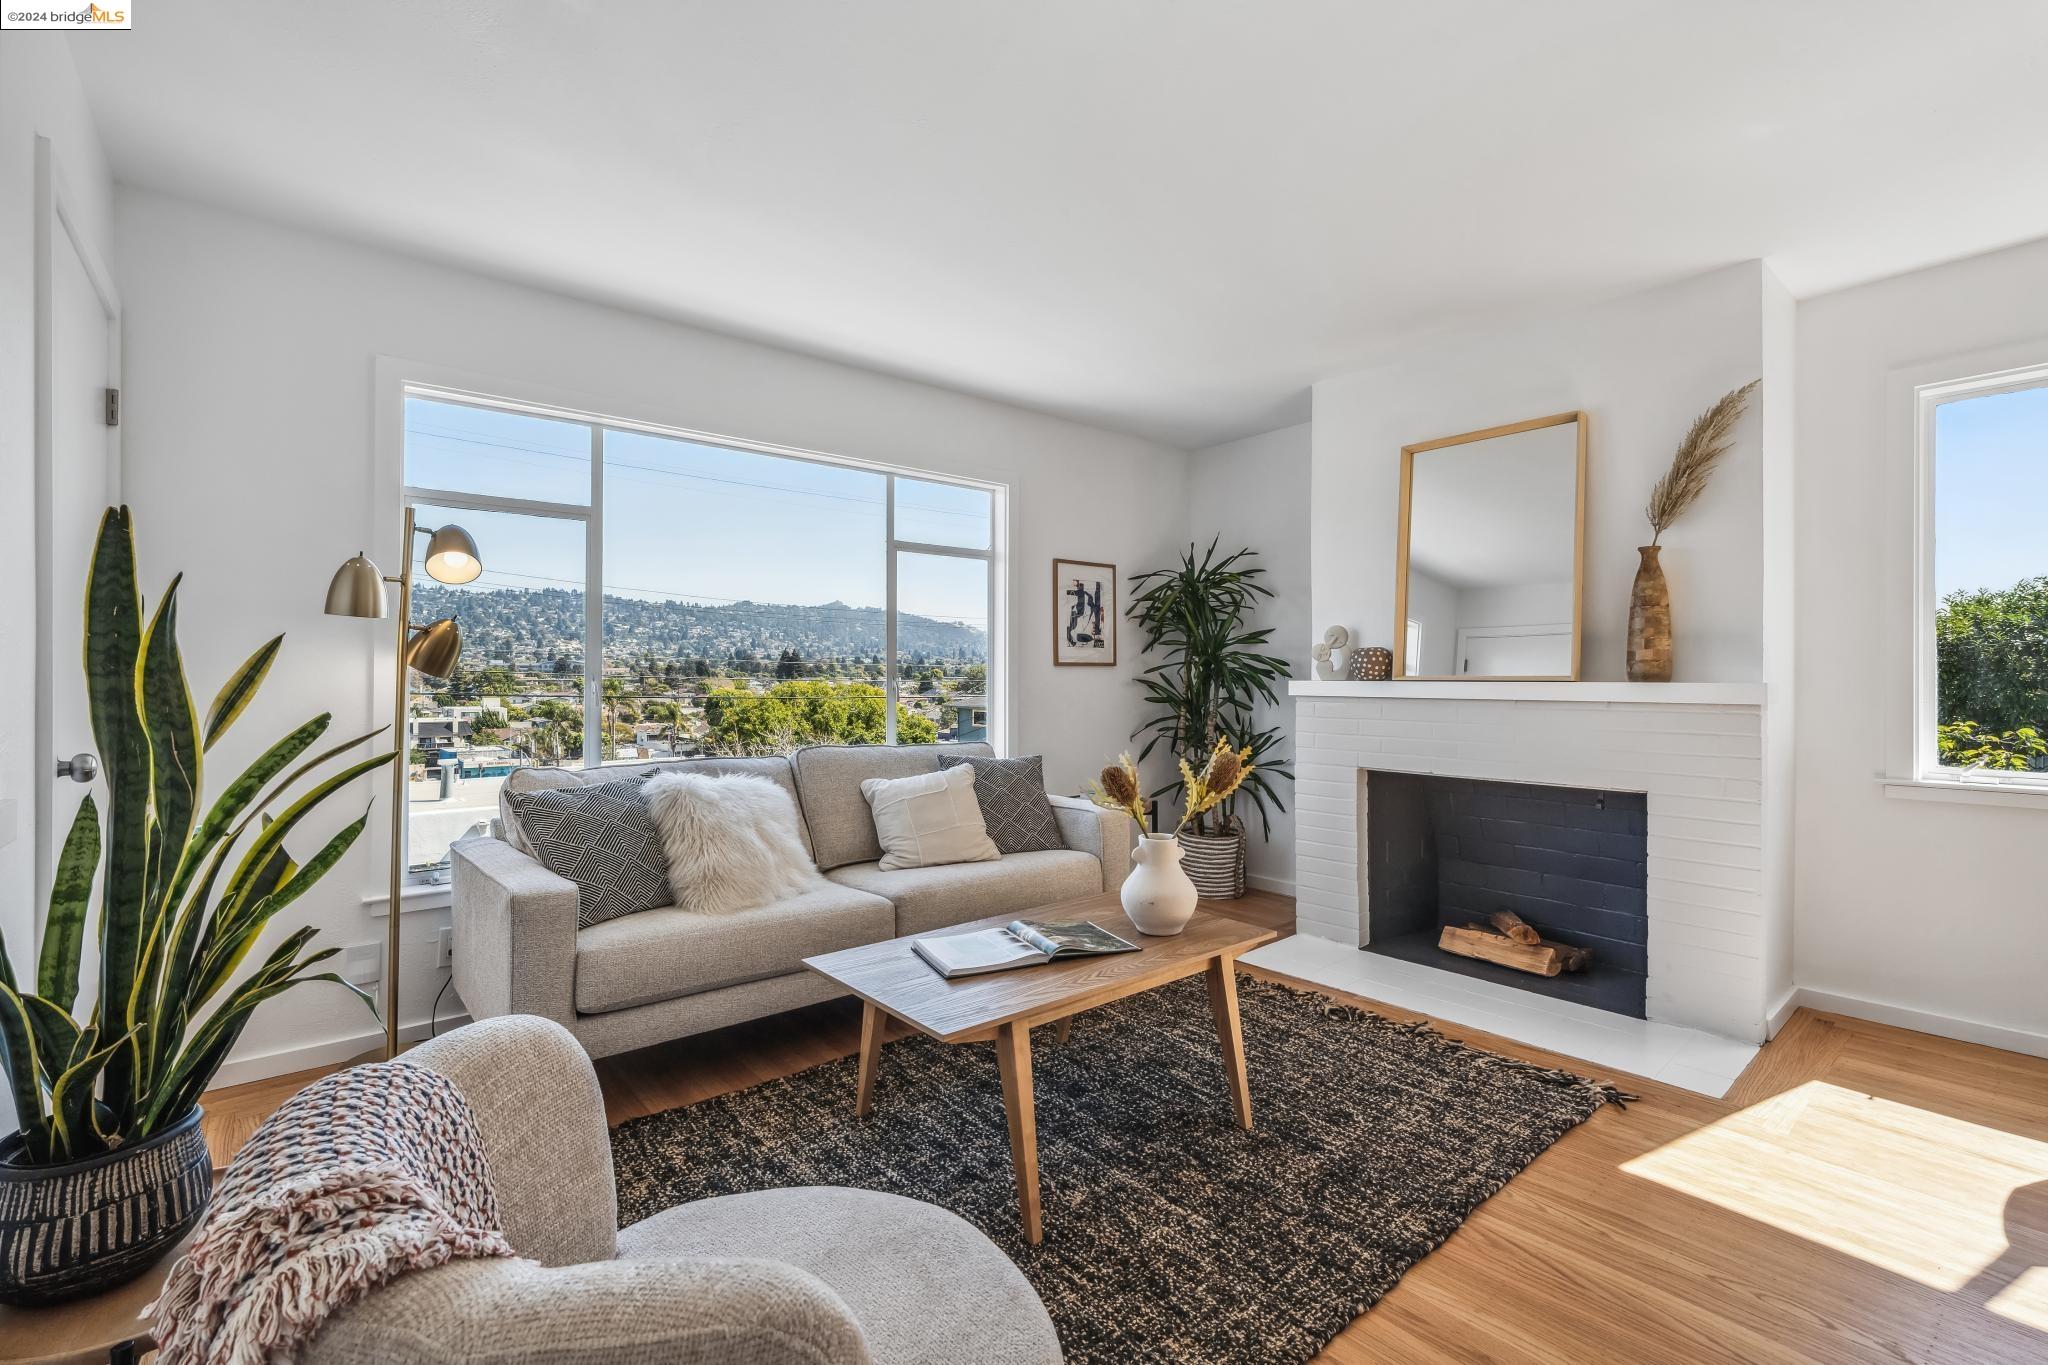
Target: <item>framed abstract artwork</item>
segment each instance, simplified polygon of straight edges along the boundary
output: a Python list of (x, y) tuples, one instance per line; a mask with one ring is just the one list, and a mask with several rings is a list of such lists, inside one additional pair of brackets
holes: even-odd
[(1114, 565), (1061, 559), (1053, 561), (1053, 663), (1058, 666), (1113, 666), (1117, 660), (1116, 570)]

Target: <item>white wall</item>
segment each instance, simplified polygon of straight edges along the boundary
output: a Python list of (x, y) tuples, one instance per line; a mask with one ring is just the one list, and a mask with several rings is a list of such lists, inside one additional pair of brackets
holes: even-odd
[(1534, 583), (1463, 589), (1458, 594), (1456, 621), (1460, 627), (1493, 627), (1568, 624), (1571, 619), (1571, 584), (1567, 581), (1559, 583)]
[[(372, 540), (372, 364), (382, 354), (587, 394), (600, 410), (808, 449), (1008, 482), (1013, 490), (1011, 711), (1017, 752), (1044, 752), (1051, 789), (1071, 792), (1124, 747), (1138, 714), (1133, 645), (1116, 669), (1052, 667), (1048, 562), (1057, 556), (1114, 562), (1124, 571), (1161, 564), (1183, 543), (1186, 455), (1134, 438), (563, 297), (127, 188), (116, 205), (128, 324), (128, 456), (142, 560), (152, 594), (174, 568), (187, 571), (180, 628), (196, 690), (206, 692), (261, 637), (285, 628), (288, 645), (261, 697), (212, 762), (216, 773), (252, 756), (252, 744), (324, 708), (336, 712), (336, 732), (369, 729), (386, 705), (365, 660), (375, 637), (367, 623), (322, 616), (320, 602), (332, 569), (361, 545), (388, 566), (396, 551)], [(314, 988), (263, 1009), (237, 1055), (244, 1058), (329, 1044), (328, 1055), (369, 1034), (372, 1022), (337, 990)], [(379, 941), (382, 923), (360, 905), (382, 885), (381, 849), (361, 851), (289, 913), (339, 945)], [(402, 1021), (421, 1021), (444, 976), (433, 967), (433, 935), (446, 912), (408, 914)]]
[[(1366, 644), (1386, 642), (1392, 621), (1401, 446), (1575, 408), (1590, 415), (1582, 677), (1595, 681), (1623, 679), (1629, 593), (1647, 528), (1642, 508), (1694, 417), (1731, 388), (1760, 377), (1764, 383), (1704, 496), (1662, 539), (1674, 606), (1677, 681), (1767, 683), (1758, 784), (1764, 825), (1754, 857), (1760, 891), (1752, 945), (1764, 1011), (1774, 1014), (1792, 989), (1794, 770), (1806, 764), (1795, 738), (1794, 643), (1802, 675), (1811, 639), (1804, 626), (1832, 609), (1825, 599), (1796, 594), (1793, 549), (1796, 509), (1807, 503), (1795, 484), (1793, 307), (1782, 286), (1760, 262), (1751, 261), (1582, 310), (1422, 339), (1378, 367), (1320, 382), (1314, 393), (1311, 529), (1315, 627), (1344, 623)], [(1809, 555), (1801, 522), (1800, 572)]]
[[(70, 193), (82, 233), (113, 268), (112, 183), (64, 34), (14, 32), (0, 42), (0, 486), (10, 494), (0, 502), (0, 678), (0, 714), (12, 718), (0, 731), (0, 928), (17, 974), (34, 975), (33, 935), (42, 911), (34, 906), (34, 811), (50, 790), (51, 776), (34, 770), (36, 609), (34, 339), (35, 145), (38, 135), (50, 138), (57, 167)], [(12, 1101), (0, 1093), (0, 1131), (13, 1126)]]
[(2048, 952), (2042, 936), (2048, 901), (2048, 804), (2019, 808), (1888, 799), (1876, 778), (1887, 769), (1887, 746), (1909, 728), (1910, 639), (1901, 624), (1911, 602), (1910, 445), (1886, 399), (1891, 371), (1931, 366), (1960, 376), (2018, 364), (2048, 362), (2048, 242), (2039, 242), (1805, 301), (1798, 308), (1796, 571), (1799, 613), (1794, 975), (1803, 991), (1837, 998), (1820, 1003), (2048, 1054)]
[[(1188, 538), (1203, 546), (1220, 533), (1225, 550), (1246, 545), (1259, 551), (1259, 562), (1266, 570), (1265, 584), (1276, 594), (1255, 613), (1254, 625), (1274, 628), (1269, 652), (1289, 660), (1294, 678), (1313, 677), (1310, 649), (1319, 632), (1312, 630), (1309, 608), (1309, 473), (1311, 429), (1305, 423), (1205, 449), (1191, 456), (1188, 489)], [(1288, 810), (1272, 813), (1271, 840), (1260, 840), (1256, 821), (1248, 854), (1248, 878), (1264, 889), (1288, 893), (1294, 888), (1295, 784), (1284, 781), (1277, 785)], [(1275, 725), (1290, 734), (1279, 752), (1292, 758), (1293, 706), (1281, 688), (1279, 706), (1258, 705), (1254, 722), (1262, 728)]]
[(1763, 561), (1762, 656), (1767, 702), (1763, 716), (1763, 806), (1762, 879), (1765, 905), (1779, 910), (1768, 919), (1761, 950), (1767, 1003), (1774, 1030), (1789, 1014), (1785, 1007), (1793, 990), (1794, 889), (1798, 695), (1796, 685), (1800, 619), (1796, 569), (1796, 523), (1798, 502), (1796, 309), (1790, 294), (1769, 270), (1763, 272), (1762, 386), (1757, 398), (1763, 449), (1761, 533)]
[[(1391, 644), (1400, 448), (1404, 445), (1571, 409), (1590, 413), (1583, 677), (1598, 681), (1624, 678), (1627, 607), (1639, 546), (1649, 541), (1642, 505), (1693, 418), (1723, 393), (1761, 374), (1763, 267), (1749, 262), (1588, 309), (1420, 340), (1383, 365), (1319, 382), (1314, 389), (1311, 543), (1315, 625), (1346, 624), (1361, 644)], [(1703, 498), (1662, 541), (1676, 620), (1677, 681), (1756, 681), (1762, 677), (1762, 447), (1759, 414), (1753, 410)]]

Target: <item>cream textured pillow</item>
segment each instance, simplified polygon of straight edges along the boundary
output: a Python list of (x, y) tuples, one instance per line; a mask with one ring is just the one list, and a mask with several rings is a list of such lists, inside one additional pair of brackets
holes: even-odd
[(757, 775), (672, 772), (649, 776), (644, 789), (647, 807), (662, 840), (675, 905), (684, 910), (717, 914), (758, 907), (826, 884), (802, 845), (796, 807), (786, 788)]
[(886, 870), (999, 859), (1000, 853), (988, 834), (974, 791), (974, 768), (966, 766), (894, 779), (870, 778), (861, 782), (861, 791), (872, 809), (878, 840), (884, 851), (878, 866)]

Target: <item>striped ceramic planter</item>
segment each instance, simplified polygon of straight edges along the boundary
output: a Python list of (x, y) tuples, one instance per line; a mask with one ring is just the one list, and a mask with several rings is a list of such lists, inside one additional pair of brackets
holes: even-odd
[(1202, 898), (1214, 900), (1235, 899), (1245, 894), (1245, 832), (1241, 829), (1221, 835), (1201, 835), (1185, 829), (1177, 837), (1183, 851), (1182, 867)]
[(212, 1167), (197, 1108), (176, 1126), (128, 1147), (63, 1165), (36, 1167), (14, 1165), (22, 1144), (18, 1133), (0, 1144), (0, 1305), (23, 1306), (54, 1304), (111, 1288), (135, 1278), (156, 1263), (199, 1219), (211, 1194)]

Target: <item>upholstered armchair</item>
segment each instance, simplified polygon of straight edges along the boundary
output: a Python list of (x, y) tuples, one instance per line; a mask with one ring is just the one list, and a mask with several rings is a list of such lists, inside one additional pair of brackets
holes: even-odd
[(493, 1174), (506, 1238), (524, 1260), (466, 1260), (400, 1277), (327, 1321), (301, 1360), (313, 1365), (818, 1365), (1059, 1365), (1061, 1350), (1045, 1308), (1015, 1265), (978, 1230), (948, 1211), (915, 1200), (849, 1188), (788, 1188), (682, 1204), (620, 1230), (609, 1138), (597, 1078), (582, 1046), (558, 1023), (513, 1014), (472, 1024), (404, 1055), (454, 1080), (475, 1113)]

